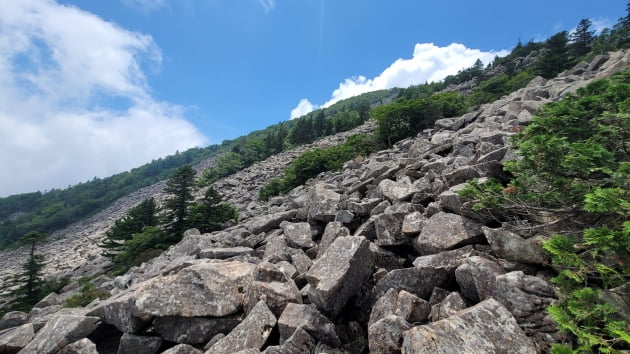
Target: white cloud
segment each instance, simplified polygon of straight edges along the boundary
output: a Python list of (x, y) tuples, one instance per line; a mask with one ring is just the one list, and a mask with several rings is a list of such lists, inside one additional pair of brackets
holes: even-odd
[(291, 111), (290, 118), (291, 119), (297, 118), (309, 113), (313, 111), (318, 108), (318, 107), (314, 105), (307, 99), (301, 99), (297, 106)]
[(269, 12), (271, 10), (275, 7), (275, 0), (259, 0), (260, 3), (263, 7), (265, 11), (265, 12)]
[(206, 143), (206, 138), (184, 118), (184, 108), (165, 102), (159, 102), (152, 98), (142, 66), (148, 63), (159, 65), (161, 61), (161, 52), (150, 36), (128, 31), (91, 14), (71, 6), (60, 5), (54, 0), (1, 0), (0, 5), (0, 165), (3, 171), (0, 175), (0, 196), (17, 193), (63, 187), (98, 176), (103, 177), (135, 167), (152, 159)]
[(460, 70), (471, 67), (478, 58), (485, 63), (492, 61), (496, 55), (502, 56), (509, 54), (507, 50), (486, 52), (476, 49), (470, 49), (461, 44), (453, 43), (445, 47), (439, 47), (432, 43), (417, 43), (414, 48), (413, 56), (409, 59), (398, 59), (375, 78), (369, 79), (364, 76), (358, 76), (345, 79), (333, 92), (330, 99), (321, 106), (327, 107), (343, 99), (349, 98), (366, 92), (397, 87), (403, 87), (442, 80), (449, 75), (455, 74)]
[(143, 13), (148, 13), (162, 8), (167, 6), (166, 0), (122, 0), (125, 5), (131, 8), (138, 10)]

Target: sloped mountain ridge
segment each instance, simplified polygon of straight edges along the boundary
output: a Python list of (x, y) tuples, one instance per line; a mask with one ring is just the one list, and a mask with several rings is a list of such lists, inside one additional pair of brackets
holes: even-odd
[[(49, 296), (27, 315), (15, 314), (8, 331), (0, 332), (0, 348), (8, 334), (14, 343), (20, 342), (24, 353), (88, 350), (115, 345), (128, 352), (152, 345), (163, 349), (176, 344), (169, 352), (248, 353), (336, 352), (436, 352), (496, 352), (506, 348), (525, 353), (546, 351), (550, 343), (561, 340), (544, 308), (554, 300), (554, 293), (544, 277), (544, 255), (536, 251), (538, 240), (500, 228), (488, 229), (466, 212), (455, 192), (469, 178), (501, 176), (501, 163), (515, 157), (506, 144), (511, 135), (529, 122), (533, 114), (546, 102), (555, 101), (596, 79), (607, 77), (629, 65), (630, 52), (624, 51), (596, 57), (591, 63), (581, 63), (552, 80), (534, 79), (528, 86), (464, 116), (439, 120), (433, 129), (370, 156), (346, 163), (342, 172), (327, 172), (269, 203), (255, 202), (257, 191), (264, 182), (254, 176), (275, 177), (282, 168), (274, 156), (267, 167), (253, 166), (218, 182), (215, 187), (237, 204), (245, 217), (239, 224), (224, 231), (201, 235), (193, 228), (181, 242), (156, 258), (111, 281), (102, 277), (98, 284), (114, 293), (110, 299), (91, 304), (86, 309), (61, 309), (60, 303), (71, 293)], [(0, 324), (0, 330), (8, 326), (6, 317)], [(508, 245), (498, 240), (507, 238), (513, 241)]]

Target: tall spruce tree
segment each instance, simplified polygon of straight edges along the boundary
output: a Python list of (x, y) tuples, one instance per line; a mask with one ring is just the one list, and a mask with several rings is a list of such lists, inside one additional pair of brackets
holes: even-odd
[(169, 179), (166, 184), (165, 192), (171, 196), (164, 201), (164, 206), (166, 210), (166, 230), (175, 241), (181, 239), (183, 233), (188, 227), (189, 206), (194, 198), (193, 193), (195, 186), (195, 172), (190, 166), (186, 165), (179, 168)]
[(586, 54), (591, 50), (593, 42), (595, 38), (595, 31), (590, 30), (592, 23), (589, 19), (582, 19), (577, 26), (574, 32), (571, 33), (570, 38), (572, 42), (572, 51), (574, 56), (580, 57)]
[(224, 224), (230, 220), (238, 220), (238, 214), (236, 210), (233, 206), (223, 202), (222, 196), (213, 188), (209, 187), (206, 191), (203, 199), (191, 207), (190, 218), (190, 225), (198, 229), (204, 233), (220, 230), (224, 228)]
[(42, 273), (44, 257), (35, 253), (37, 244), (44, 242), (47, 236), (38, 232), (32, 231), (19, 238), (18, 243), (29, 247), (29, 253), (28, 258), (22, 267), (23, 271), (14, 278), (14, 282), (19, 285), (12, 293), (16, 298), (13, 303), (13, 308), (17, 310), (28, 310), (38, 302), (43, 297), (42, 290), (43, 284)]
[(545, 78), (549, 79), (554, 77), (559, 73), (567, 68), (571, 64), (569, 61), (569, 50), (567, 46), (569, 39), (567, 31), (562, 31), (550, 37), (544, 44), (544, 55), (539, 60), (537, 64), (537, 73)]

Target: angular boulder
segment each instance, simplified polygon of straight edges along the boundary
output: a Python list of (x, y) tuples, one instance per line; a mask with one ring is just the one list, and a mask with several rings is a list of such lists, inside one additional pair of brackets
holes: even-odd
[(373, 290), (374, 295), (378, 298), (392, 287), (397, 291), (404, 290), (424, 299), (429, 299), (434, 287), (443, 287), (449, 278), (449, 274), (444, 268), (404, 268), (390, 271), (380, 280), (377, 283)]
[(510, 261), (523, 263), (543, 265), (548, 260), (541, 246), (541, 241), (537, 238), (524, 239), (519, 235), (506, 230), (483, 227), (482, 230), (488, 242), (496, 254), (500, 257)]
[(426, 255), (433, 254), (471, 244), (483, 241), (483, 236), (481, 230), (481, 226), (472, 220), (466, 219), (459, 215), (441, 212), (439, 212), (429, 218), (419, 234), (415, 239), (413, 244), (416, 251), (422, 255)]
[(289, 303), (281, 315), (278, 320), (278, 325), (281, 338), (286, 339), (290, 338), (300, 327), (306, 331), (317, 340), (337, 348), (342, 344), (337, 334), (334, 324), (326, 317), (319, 312), (315, 306), (311, 304), (307, 305)]
[(117, 354), (153, 354), (157, 352), (162, 344), (162, 338), (155, 336), (144, 336), (126, 333), (121, 337)]
[(280, 316), (286, 306), (289, 302), (302, 304), (302, 297), (299, 290), (293, 280), (290, 280), (285, 282), (265, 282), (255, 281), (247, 288), (244, 303), (245, 312), (248, 314), (259, 301), (263, 301), (275, 316)]
[(87, 338), (82, 339), (74, 342), (66, 346), (56, 354), (99, 354), (96, 345), (92, 341)]
[(60, 350), (67, 345), (78, 340), (86, 337), (94, 331), (101, 320), (97, 317), (93, 317), (69, 315), (60, 315), (53, 318), (40, 330), (37, 333), (33, 339), (27, 346), (22, 349), (21, 353), (28, 354), (39, 354), (54, 353)]
[(195, 345), (206, 343), (216, 335), (220, 333), (229, 333), (243, 318), (238, 315), (233, 315), (218, 318), (202, 317), (186, 317), (168, 316), (155, 318), (153, 322), (153, 330), (161, 336), (165, 340), (176, 343)]
[(489, 299), (445, 319), (430, 324), (414, 327), (403, 334), (402, 353), (514, 353), (533, 354), (537, 352), (533, 343), (525, 334), (509, 311), (494, 299)]
[(14, 327), (0, 332), (0, 353), (16, 353), (18, 352), (31, 342), (35, 335), (33, 324), (28, 323), (20, 326)]
[(474, 256), (469, 258), (459, 267), (455, 270), (455, 274), (457, 282), (460, 287), (462, 295), (474, 302), (486, 300), (494, 294), (496, 282), (496, 277), (505, 273), (504, 269), (496, 263), (485, 258)]
[(277, 322), (276, 318), (273, 314), (261, 300), (254, 307), (243, 321), (228, 334), (213, 345), (208, 349), (207, 353), (233, 353), (249, 349), (259, 350), (263, 345), (271, 333)]
[(330, 314), (334, 317), (339, 314), (350, 298), (358, 294), (364, 281), (371, 275), (374, 263), (374, 257), (369, 248), (369, 241), (364, 237), (358, 236), (338, 237), (320, 258), (314, 262), (311, 268), (306, 274), (306, 278), (311, 286), (308, 294), (309, 300), (321, 310)]

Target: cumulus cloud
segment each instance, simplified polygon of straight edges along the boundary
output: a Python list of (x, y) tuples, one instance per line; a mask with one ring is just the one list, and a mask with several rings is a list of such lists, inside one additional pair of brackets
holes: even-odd
[(470, 49), (461, 44), (453, 43), (445, 47), (439, 47), (432, 43), (419, 43), (415, 45), (412, 57), (408, 59), (397, 59), (379, 75), (371, 79), (364, 76), (358, 76), (346, 79), (333, 91), (330, 99), (320, 107), (327, 107), (341, 100), (367, 92), (396, 87), (403, 87), (442, 80), (449, 75), (455, 74), (460, 70), (471, 67), (478, 58), (485, 63), (492, 61), (496, 55), (503, 56), (509, 54), (507, 50), (485, 52), (478, 49)]
[(263, 7), (265, 11), (265, 12), (269, 12), (271, 10), (275, 7), (275, 0), (259, 0), (260, 3)]
[(318, 107), (314, 105), (307, 99), (301, 99), (297, 106), (291, 111), (290, 118), (292, 119), (300, 117), (308, 113), (309, 113), (318, 108)]
[(54, 0), (2, 0), (0, 4), (0, 164), (0, 196), (17, 193), (63, 187), (98, 176), (103, 177), (132, 168), (152, 159), (206, 143), (206, 138), (184, 118), (185, 108), (166, 102), (160, 102), (152, 98), (142, 67), (147, 64), (160, 65), (161, 52), (150, 36), (125, 30), (94, 15), (71, 6), (60, 5)]

